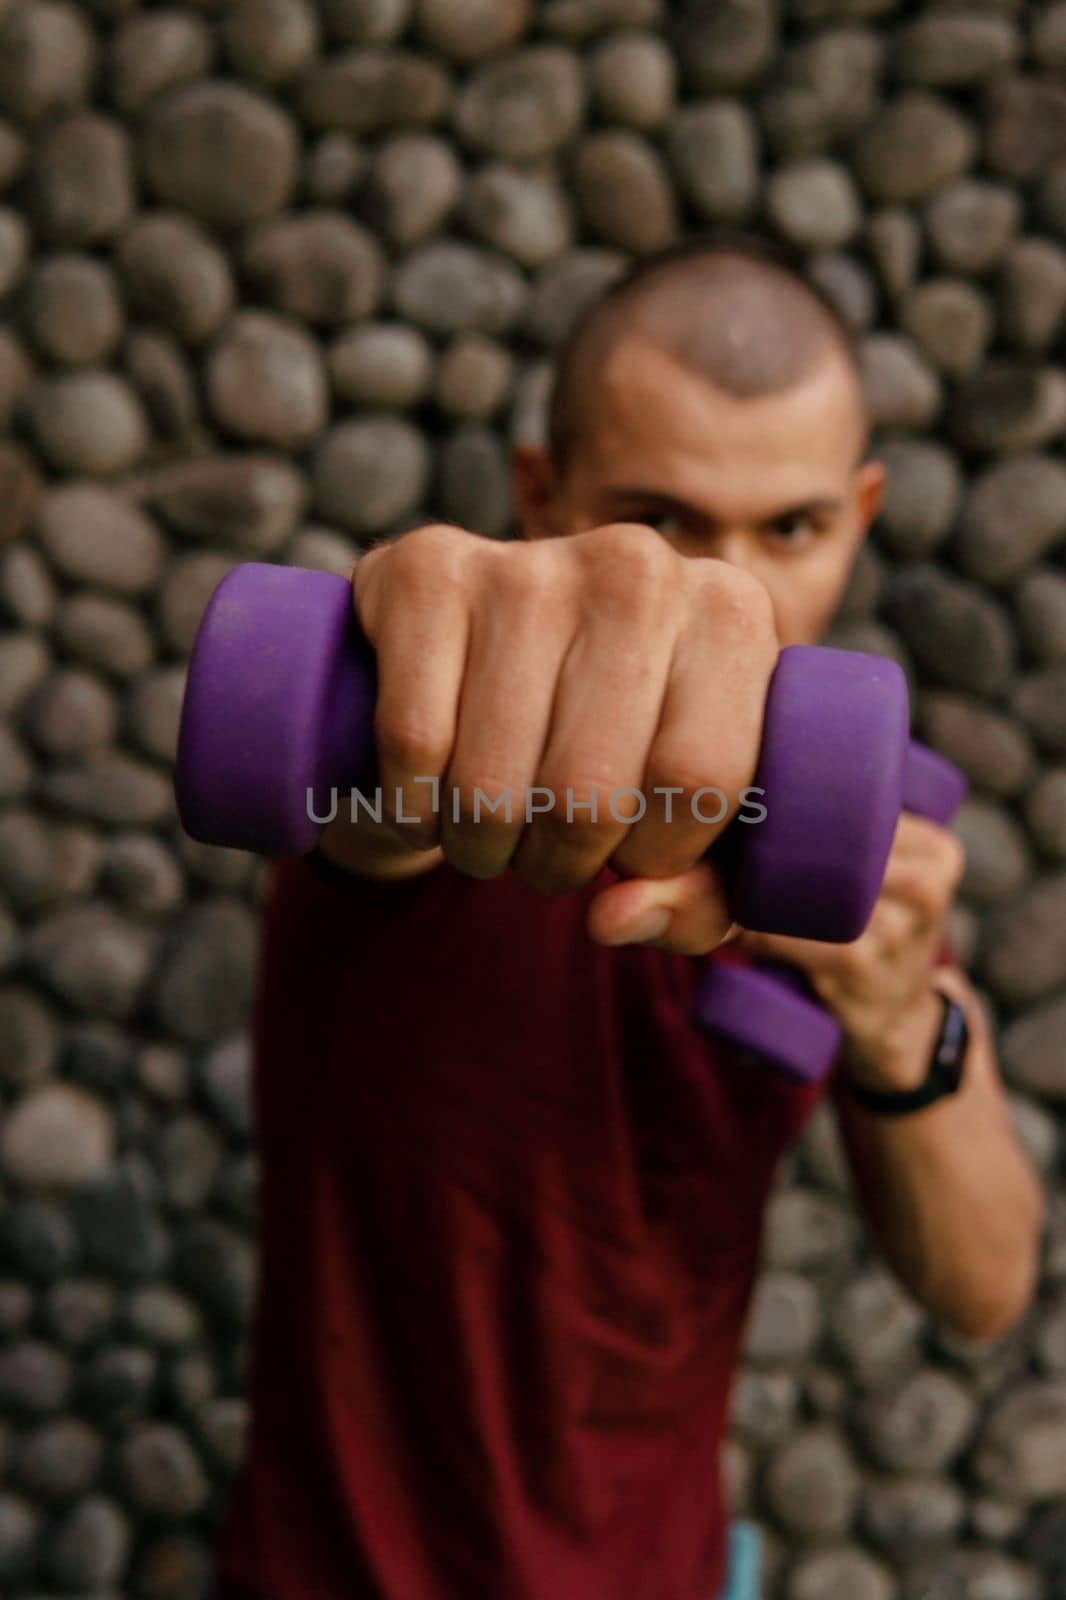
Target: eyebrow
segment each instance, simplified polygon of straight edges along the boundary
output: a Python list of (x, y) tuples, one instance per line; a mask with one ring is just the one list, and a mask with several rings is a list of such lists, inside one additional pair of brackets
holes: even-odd
[[(616, 485), (606, 489), (606, 498), (618, 502), (637, 502), (663, 513), (677, 515), (706, 522), (715, 520), (694, 505), (668, 493), (635, 485)], [(842, 500), (831, 496), (817, 496), (811, 499), (786, 506), (761, 519), (761, 525), (770, 524), (803, 514), (830, 515), (842, 510)]]

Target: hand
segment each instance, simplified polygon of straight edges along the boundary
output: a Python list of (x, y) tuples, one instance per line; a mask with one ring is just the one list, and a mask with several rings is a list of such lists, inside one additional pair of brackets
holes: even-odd
[[(500, 544), (440, 525), (417, 530), (362, 557), (353, 578), (356, 613), (378, 659), (378, 698), (375, 724), (384, 817), (382, 855), (439, 849), (461, 872), (489, 878), (511, 866), (528, 885), (549, 893), (574, 889), (591, 881), (608, 861), (630, 877), (604, 891), (593, 907), (593, 934), (611, 942), (654, 937), (664, 929), (661, 899), (669, 879), (690, 949), (715, 947), (731, 924), (717, 874), (700, 859), (739, 808), (742, 791), (754, 781), (768, 682), (779, 654), (770, 600), (763, 586), (739, 569), (711, 559), (681, 558), (653, 530), (628, 524), (606, 526), (564, 539)], [(707, 786), (724, 792), (729, 805), (715, 823), (692, 814), (691, 797)], [(703, 801), (703, 817), (720, 810), (715, 796)]]
[(946, 921), (964, 866), (964, 851), (955, 836), (931, 822), (905, 813), (900, 820), (880, 896), (865, 932), (851, 944), (837, 945), (741, 931), (736, 942), (759, 960), (786, 962), (804, 972), (817, 996), (840, 1023), (846, 1038), (843, 1068), (856, 1080), (873, 1089), (901, 1090), (915, 1087), (923, 1078), (943, 1010), (932, 981), (933, 970), (944, 939)]

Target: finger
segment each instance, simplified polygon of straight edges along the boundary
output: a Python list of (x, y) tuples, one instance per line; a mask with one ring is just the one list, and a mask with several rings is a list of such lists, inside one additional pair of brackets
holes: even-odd
[[(459, 698), (468, 640), (470, 604), (465, 585), (442, 547), (438, 560), (413, 559), (400, 542), (368, 553), (357, 566), (354, 598), (359, 619), (375, 651), (377, 671), (375, 734), (383, 818), (412, 849), (425, 849), (439, 842), (439, 781), (450, 759), (456, 732)], [(380, 582), (379, 565), (391, 562), (388, 584)], [(406, 536), (414, 542), (421, 534)]]
[(593, 899), (588, 916), (588, 931), (596, 942), (608, 945), (648, 943), (682, 954), (698, 955), (707, 953), (726, 941), (734, 926), (720, 875), (709, 863), (700, 863), (687, 873), (671, 879), (625, 879), (610, 886)]
[(735, 943), (756, 961), (782, 963), (794, 966), (804, 971), (829, 970), (839, 963), (841, 953), (851, 946), (740, 929)]
[(596, 609), (578, 630), (560, 669), (549, 734), (535, 783), (545, 792), (515, 854), (514, 865), (525, 882), (549, 892), (574, 888), (594, 878), (625, 835), (642, 800), (641, 784), (648, 752), (659, 718), (673, 638), (668, 629), (653, 626), (648, 607), (635, 595), (632, 606), (612, 604), (601, 595)]
[[(753, 782), (759, 756), (765, 700), (777, 654), (776, 637), (762, 613), (762, 588), (735, 597), (724, 614), (717, 586), (708, 577), (705, 604), (697, 603), (673, 653), (660, 722), (652, 742), (644, 783), (650, 804), (646, 815), (630, 830), (612, 860), (620, 869), (637, 876), (676, 876), (684, 873), (706, 853), (737, 813), (745, 788)], [(753, 615), (744, 613), (750, 601)]]
[(539, 591), (540, 580), (525, 564), (499, 571), (489, 604), (480, 606), (472, 621), (455, 744), (446, 779), (441, 833), (446, 856), (463, 872), (483, 878), (497, 875), (508, 867), (526, 825), (527, 794), (533, 784), (547, 738), (559, 670), (572, 634), (573, 620), (557, 592)]

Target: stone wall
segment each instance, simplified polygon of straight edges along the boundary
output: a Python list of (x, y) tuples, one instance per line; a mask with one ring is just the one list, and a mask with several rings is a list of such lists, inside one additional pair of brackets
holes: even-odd
[[(537, 429), (553, 347), (583, 301), (633, 256), (709, 223), (763, 225), (796, 244), (862, 336), (869, 391), (892, 473), (888, 504), (835, 630), (838, 641), (899, 656), (913, 676), (920, 733), (966, 768), (974, 789), (959, 824), (970, 858), (954, 933), (996, 1013), (1013, 1104), (1023, 1136), (1051, 1181), (1062, 1161), (1056, 1115), (1066, 1101), (1066, 375), (1054, 364), (1066, 297), (1066, 3), (765, 0), (191, 0), (162, 9), (126, 0), (4, 0), (0, 7), (0, 699), (9, 720), (0, 735), (0, 1593), (189, 1600), (204, 1594), (212, 1533), (242, 1441), (245, 1338), (254, 1274), (255, 1179), (242, 1029), (253, 965), (256, 862), (191, 844), (176, 828), (169, 779), (185, 657), (205, 598), (230, 565), (249, 556), (347, 570), (359, 543), (435, 513), (501, 537), (509, 529), (508, 443)], [(1020, 1333), (983, 1354), (934, 1329), (867, 1255), (830, 1127), (817, 1122), (775, 1201), (728, 1464), (736, 1498), (772, 1528), (777, 1591), (793, 1600), (1013, 1600), (1066, 1594), (1066, 1196), (1054, 1206), (1040, 1301)]]

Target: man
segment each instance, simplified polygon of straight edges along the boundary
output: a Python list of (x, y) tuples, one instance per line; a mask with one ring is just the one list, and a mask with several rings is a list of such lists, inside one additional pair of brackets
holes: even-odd
[[(688, 800), (713, 784), (736, 805), (754, 775), (766, 687), (780, 646), (816, 640), (829, 622), (882, 491), (882, 468), (868, 459), (855, 352), (834, 313), (790, 271), (742, 252), (696, 246), (644, 265), (582, 318), (559, 362), (548, 450), (520, 450), (515, 471), (524, 540), (502, 545), (444, 527), (421, 529), (365, 555), (354, 574), (355, 609), (379, 662), (377, 741), (386, 818), (334, 821), (317, 862), (284, 865), (268, 899), (257, 1034), (258, 1122), (263, 1164), (262, 1277), (253, 1366), (253, 1436), (222, 1544), (222, 1600), (714, 1600), (723, 1582), (725, 1532), (716, 1461), (757, 1261), (761, 1218), (776, 1167), (820, 1093), (741, 1060), (697, 1033), (687, 1015), (703, 959), (783, 958), (803, 969), (844, 1030), (838, 1108), (869, 1224), (902, 1281), (932, 1312), (975, 1340), (996, 1337), (1018, 1317), (1032, 1292), (1041, 1215), (1039, 1188), (1014, 1136), (984, 1018), (962, 973), (942, 959), (945, 920), (962, 866), (955, 839), (929, 823), (904, 817), (870, 929), (851, 946), (828, 946), (737, 931), (706, 848), (725, 825), (698, 821)], [(970, 1034), (957, 1090), (909, 1116), (871, 1110), (869, 1092), (898, 1098), (926, 1082), (946, 996), (962, 1006)], [(646, 798), (620, 811), (606, 800), (624, 788)]]

